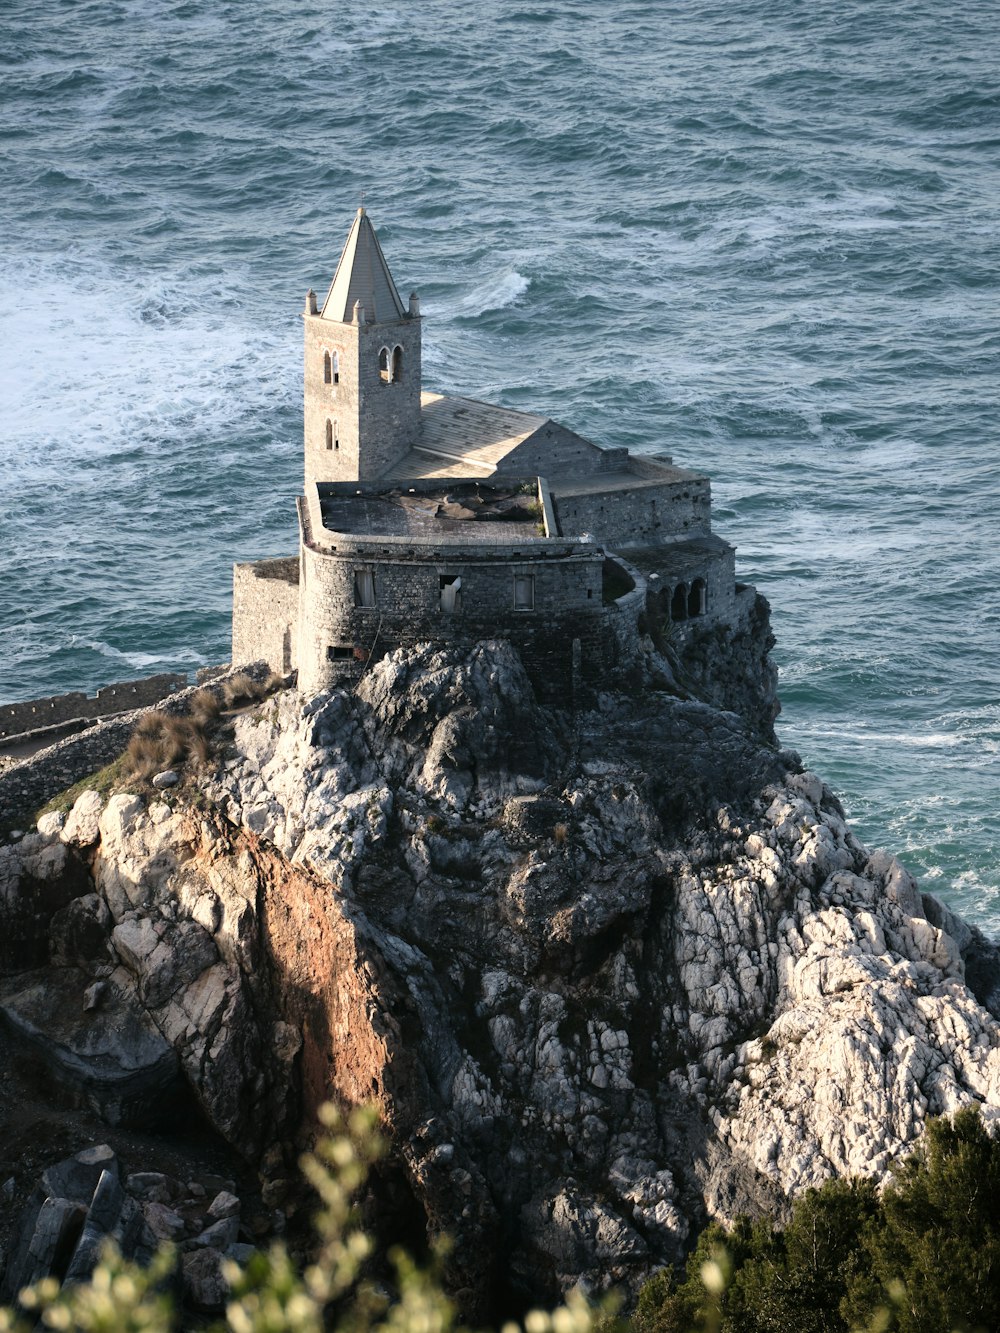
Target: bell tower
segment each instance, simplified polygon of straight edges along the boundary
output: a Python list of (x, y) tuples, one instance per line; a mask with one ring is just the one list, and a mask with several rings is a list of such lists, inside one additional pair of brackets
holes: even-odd
[(308, 292), (303, 316), (305, 337), (304, 392), (305, 481), (369, 480), (392, 474), (392, 467), (420, 440), (421, 328), (417, 294), (411, 294), (408, 307), (403, 305), (365, 208), (358, 209), (330, 288), (321, 308), (313, 291)]

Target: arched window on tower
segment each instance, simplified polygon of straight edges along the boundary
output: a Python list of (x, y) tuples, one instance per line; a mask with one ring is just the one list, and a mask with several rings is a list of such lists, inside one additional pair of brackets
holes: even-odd
[(331, 361), (332, 383), (335, 385), (339, 383), (339, 355), (338, 351), (334, 350), (331, 355)]
[(326, 421), (326, 448), (329, 450), (339, 449), (339, 442), (337, 424), (329, 419)]
[(386, 383), (391, 382), (390, 354), (388, 348), (384, 347), (379, 350), (379, 372), (381, 380)]
[(393, 350), (392, 357), (392, 373), (391, 378), (393, 382), (397, 382), (401, 380), (402, 376), (403, 356), (403, 350), (400, 345), (396, 345)]
[(696, 578), (692, 584), (688, 596), (688, 617), (696, 617), (705, 614), (706, 608), (706, 585), (704, 579)]
[(324, 371), (323, 373), (324, 383), (329, 384), (333, 383), (332, 376), (332, 361), (330, 351), (324, 351)]
[(677, 586), (673, 592), (670, 609), (671, 620), (675, 622), (687, 619), (688, 591), (686, 584), (681, 583)]

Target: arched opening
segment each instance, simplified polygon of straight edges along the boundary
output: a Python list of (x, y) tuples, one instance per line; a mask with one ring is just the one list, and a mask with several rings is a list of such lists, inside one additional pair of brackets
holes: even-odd
[(675, 588), (671, 600), (670, 613), (672, 621), (684, 621), (687, 617), (688, 595), (687, 585), (682, 583)]
[(331, 364), (332, 384), (339, 384), (339, 353), (335, 350), (331, 355)]
[(706, 585), (704, 579), (696, 578), (692, 584), (688, 596), (688, 617), (696, 617), (705, 614), (706, 608)]
[(330, 352), (324, 352), (323, 373), (324, 383), (328, 384), (332, 384), (332, 360)]
[(384, 347), (379, 350), (379, 372), (381, 380), (386, 383), (390, 382), (391, 377), (390, 356), (388, 348)]
[(397, 382), (402, 379), (403, 350), (400, 345), (396, 345), (392, 354), (392, 371), (391, 378), (393, 382)]

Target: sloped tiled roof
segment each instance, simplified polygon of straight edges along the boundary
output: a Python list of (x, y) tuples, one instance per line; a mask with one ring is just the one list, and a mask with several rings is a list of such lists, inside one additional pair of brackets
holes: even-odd
[(327, 320), (352, 323), (355, 304), (360, 301), (364, 309), (367, 322), (391, 322), (403, 318), (406, 311), (395, 285), (373, 227), (364, 208), (359, 208), (350, 231), (332, 283), (320, 313)]

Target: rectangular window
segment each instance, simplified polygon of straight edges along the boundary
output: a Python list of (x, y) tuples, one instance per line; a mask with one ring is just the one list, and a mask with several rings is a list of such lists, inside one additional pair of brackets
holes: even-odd
[(376, 603), (375, 596), (375, 589), (373, 572), (369, 570), (357, 570), (354, 574), (354, 602), (356, 607), (375, 607)]
[(453, 614), (461, 610), (461, 598), (462, 580), (460, 576), (454, 575), (439, 575), (440, 603), (441, 610), (446, 613)]
[(338, 645), (330, 645), (327, 650), (327, 657), (329, 661), (352, 660), (354, 656), (354, 650), (353, 646)]
[(534, 610), (534, 576), (528, 575), (514, 575), (514, 610)]

